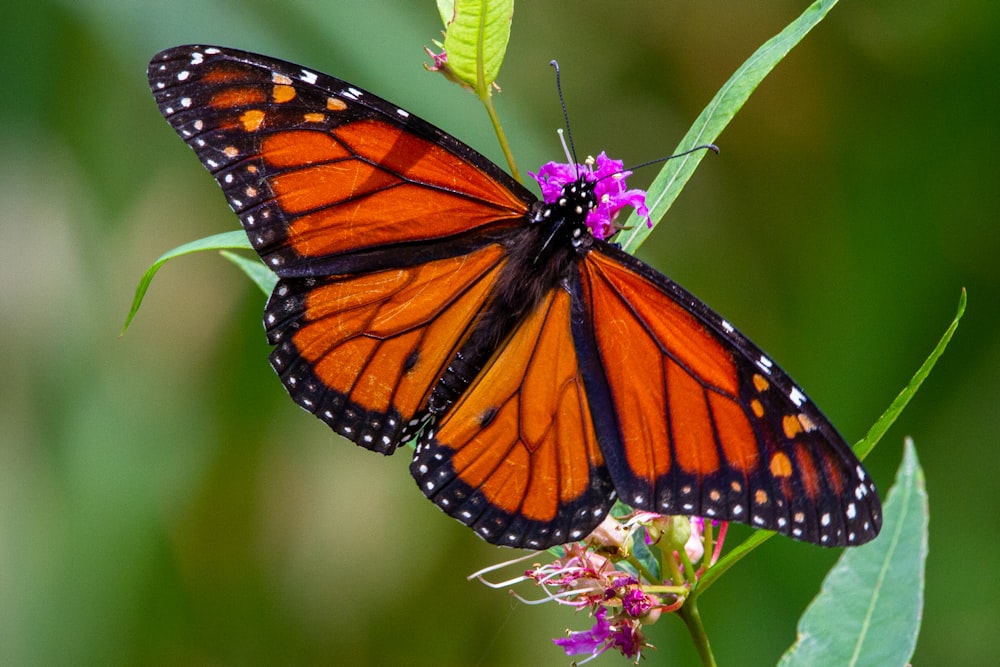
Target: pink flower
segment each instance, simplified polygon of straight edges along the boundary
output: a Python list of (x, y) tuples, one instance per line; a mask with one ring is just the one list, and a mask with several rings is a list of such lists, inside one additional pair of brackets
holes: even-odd
[(607, 618), (607, 608), (601, 607), (593, 614), (596, 620), (594, 625), (590, 630), (574, 632), (570, 632), (566, 638), (557, 638), (552, 641), (564, 649), (567, 655), (589, 654), (596, 657), (605, 651), (610, 645), (608, 641), (611, 635), (611, 625)]
[(642, 616), (651, 610), (658, 601), (643, 592), (641, 588), (634, 586), (628, 589), (622, 596), (623, 609), (629, 616), (636, 617)]
[(439, 71), (444, 69), (447, 67), (448, 59), (447, 54), (440, 43), (435, 42), (435, 45), (442, 49), (439, 53), (435, 53), (430, 48), (425, 46), (424, 49), (428, 56), (432, 57), (433, 65), (425, 65), (425, 68), (429, 71)]
[(594, 612), (595, 624), (590, 630), (572, 632), (565, 638), (552, 639), (555, 644), (562, 647), (567, 655), (589, 654), (592, 658), (599, 656), (610, 648), (617, 648), (625, 657), (638, 658), (641, 648), (648, 645), (641, 631), (641, 624), (637, 621), (626, 619), (617, 619), (613, 622), (607, 618), (608, 611), (607, 607), (600, 607)]
[(596, 238), (607, 239), (622, 228), (617, 223), (617, 216), (624, 206), (632, 207), (640, 216), (645, 218), (648, 226), (652, 226), (645, 200), (646, 192), (638, 189), (627, 190), (625, 180), (632, 172), (624, 170), (622, 161), (608, 158), (602, 151), (595, 159), (589, 159), (585, 164), (579, 165), (550, 162), (542, 166), (537, 173), (528, 173), (539, 183), (545, 203), (551, 203), (557, 200), (564, 186), (575, 181), (581, 176), (589, 182), (594, 182), (597, 206), (587, 214), (586, 223)]
[(451, 67), (448, 60), (448, 55), (443, 46), (440, 42), (434, 41), (435, 46), (442, 50), (437, 54), (430, 48), (425, 46), (424, 49), (427, 54), (432, 60), (432, 64), (424, 63), (424, 67), (427, 71), (440, 73), (451, 82), (459, 84), (468, 89), (473, 87), (473, 82), (462, 80)]

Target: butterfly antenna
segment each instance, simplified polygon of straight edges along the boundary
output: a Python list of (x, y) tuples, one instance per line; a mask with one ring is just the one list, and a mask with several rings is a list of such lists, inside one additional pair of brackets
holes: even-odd
[(602, 176), (599, 180), (603, 180), (607, 178), (613, 178), (625, 172), (632, 172), (644, 167), (665, 162), (669, 160), (685, 156), (701, 150), (710, 150), (716, 154), (720, 154), (720, 150), (715, 144), (703, 144), (682, 152), (668, 156), (654, 159), (628, 167), (626, 167), (616, 172)]
[[(568, 112), (561, 86), (561, 75), (559, 66), (557, 60), (553, 60), (549, 63), (555, 69), (557, 91), (564, 118), (564, 125), (566, 130), (566, 134), (569, 142), (569, 155), (573, 164), (577, 164), (575, 148), (572, 138), (572, 134), (570, 128)], [(560, 131), (560, 137), (562, 142), (562, 134)]]
[(715, 145), (710, 143), (700, 145), (679, 153), (672, 155), (655, 159), (626, 168), (627, 171), (633, 171), (643, 167), (661, 163), (673, 159), (681, 157), (703, 150), (710, 150), (716, 154), (720, 154), (720, 149)]

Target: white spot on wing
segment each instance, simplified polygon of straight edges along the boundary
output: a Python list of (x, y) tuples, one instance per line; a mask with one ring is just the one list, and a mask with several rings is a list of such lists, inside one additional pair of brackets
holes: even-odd
[(301, 79), (308, 84), (312, 85), (316, 83), (319, 76), (315, 73), (305, 69), (301, 69)]
[(797, 407), (801, 407), (804, 403), (806, 399), (805, 395), (797, 387), (793, 386), (789, 394), (789, 398)]
[(766, 373), (770, 374), (773, 366), (773, 362), (769, 358), (762, 354), (755, 364)]

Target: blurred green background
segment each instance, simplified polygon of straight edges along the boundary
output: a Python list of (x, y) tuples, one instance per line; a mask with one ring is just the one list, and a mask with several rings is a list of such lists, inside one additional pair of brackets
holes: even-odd
[[(161, 251), (237, 224), (212, 180), (160, 116), (146, 87), (145, 64), (162, 47), (197, 41), (235, 46), (297, 61), (357, 83), (431, 120), (499, 161), (497, 143), (473, 97), (422, 69), (422, 48), (440, 35), (432, 1), (280, 2), (37, 0), (0, 8), (0, 299), (0, 664), (148, 664), (569, 665), (549, 638), (590, 622), (555, 606), (528, 607), (464, 579), (467, 573), (512, 554), (487, 545), (425, 501), (408, 475), (405, 454), (388, 460), (342, 442), (289, 401), (269, 367), (260, 318), (264, 297), (228, 263), (210, 254), (172, 262), (160, 273), (127, 337), (117, 338), (139, 275)], [(1000, 4), (945, 0), (910, 2), (843, 2), (768, 78), (726, 132), (641, 254), (736, 323), (794, 375), (852, 442), (860, 438), (913, 373), (951, 319), (962, 287), (968, 287), (970, 309), (950, 348), (917, 397), (868, 462), (878, 485), (889, 488), (905, 435), (913, 435), (926, 472), (931, 508), (929, 580), (916, 664), (983, 665), (1000, 657), (997, 513), (1000, 508), (1000, 195), (997, 182)], [(498, 105), (523, 171), (561, 155), (554, 130), (562, 123), (548, 60), (560, 58), (576, 143), (583, 153), (605, 150), (629, 164), (669, 154), (693, 119), (737, 65), (805, 8), (807, 2), (592, 2), (518, 4)], [(794, 623), (838, 554), (776, 538), (729, 573), (700, 604), (720, 664), (771, 665), (794, 638)], [(680, 622), (668, 616), (651, 628), (649, 664), (687, 665), (696, 661)], [(597, 664), (625, 664), (609, 654)]]

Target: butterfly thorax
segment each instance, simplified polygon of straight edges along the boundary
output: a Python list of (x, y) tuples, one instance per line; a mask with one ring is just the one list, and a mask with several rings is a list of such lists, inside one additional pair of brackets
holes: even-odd
[(507, 241), (509, 258), (502, 270), (488, 305), (479, 316), (471, 333), (432, 392), (427, 409), (433, 414), (441, 414), (447, 410), (475, 378), (496, 350), (500, 348), (522, 320), (536, 309), (549, 292), (566, 281), (575, 264), (588, 252), (594, 238), (586, 224), (586, 216), (596, 205), (594, 183), (581, 178), (564, 186), (556, 202), (535, 205), (526, 215), (527, 224), (510, 235)]
[(550, 203), (545, 203), (531, 214), (530, 223), (544, 231), (546, 236), (545, 248), (552, 246), (568, 246), (582, 253), (590, 246), (590, 235), (586, 222), (587, 214), (596, 207), (595, 182), (580, 177), (576, 181), (566, 184), (556, 200)]

